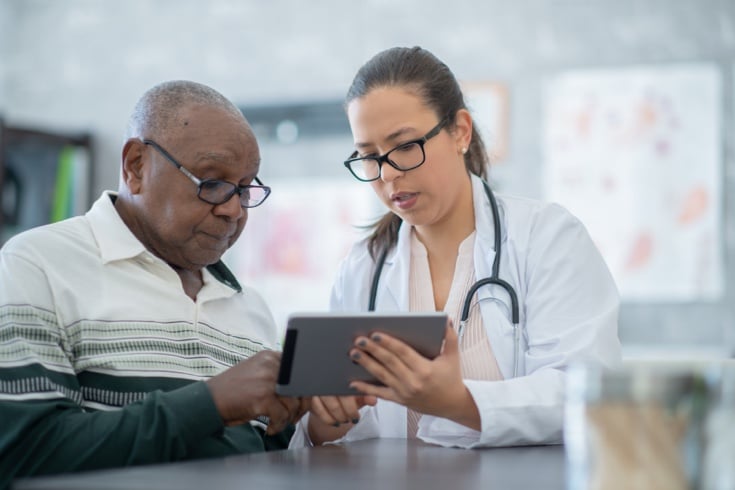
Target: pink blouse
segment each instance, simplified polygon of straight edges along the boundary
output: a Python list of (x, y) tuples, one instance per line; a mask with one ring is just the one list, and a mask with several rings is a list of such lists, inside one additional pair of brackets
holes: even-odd
[[(463, 379), (484, 380), (492, 381), (503, 379), (485, 330), (476, 298), (470, 309), (468, 320), (464, 328), (460, 344), (460, 360)], [(411, 256), (409, 276), (409, 310), (415, 312), (436, 311), (430, 270), (427, 251), (416, 235), (415, 231), (411, 232)], [(444, 310), (452, 320), (455, 330), (459, 328), (461, 311), (467, 293), (476, 280), (475, 276), (473, 255), (476, 232), (474, 231), (460, 244), (453, 278), (448, 298)], [(421, 413), (408, 409), (407, 430), (408, 438), (415, 438)]]

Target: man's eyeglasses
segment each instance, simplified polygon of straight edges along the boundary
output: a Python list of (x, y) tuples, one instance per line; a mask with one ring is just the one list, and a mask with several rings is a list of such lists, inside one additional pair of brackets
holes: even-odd
[(363, 182), (371, 182), (380, 178), (382, 164), (386, 163), (400, 171), (406, 171), (414, 169), (422, 165), (425, 161), (425, 153), (424, 146), (427, 141), (437, 135), (446, 124), (447, 119), (442, 119), (437, 125), (421, 138), (406, 142), (395, 147), (381, 156), (374, 156), (358, 157), (358, 151), (354, 152), (344, 163), (354, 177)]
[(254, 178), (258, 185), (246, 185), (240, 186), (230, 182), (222, 180), (212, 179), (200, 180), (184, 167), (164, 149), (154, 141), (149, 139), (144, 139), (143, 143), (152, 147), (156, 150), (167, 160), (197, 185), (197, 197), (208, 204), (217, 205), (222, 204), (230, 200), (235, 194), (239, 195), (240, 204), (244, 208), (250, 208), (258, 206), (264, 202), (271, 192), (271, 188), (262, 184), (262, 182), (256, 177)]

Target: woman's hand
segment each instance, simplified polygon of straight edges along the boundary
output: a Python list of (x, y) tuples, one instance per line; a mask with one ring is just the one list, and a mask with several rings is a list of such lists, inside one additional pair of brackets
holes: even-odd
[(373, 396), (316, 396), (311, 399), (311, 415), (308, 428), (310, 440), (317, 446), (325, 442), (335, 440), (343, 436), (353, 425), (358, 423), (360, 418), (359, 410), (363, 405), (376, 405), (377, 399)]
[(444, 343), (441, 354), (432, 360), (425, 358), (404, 342), (383, 333), (374, 333), (367, 337), (358, 337), (350, 354), (352, 360), (362, 366), (386, 386), (378, 386), (360, 381), (353, 381), (350, 386), (363, 393), (398, 403), (418, 412), (449, 419), (477, 430), (480, 430), (480, 416), (473, 399), (462, 379), (457, 335), (450, 323), (447, 325)]

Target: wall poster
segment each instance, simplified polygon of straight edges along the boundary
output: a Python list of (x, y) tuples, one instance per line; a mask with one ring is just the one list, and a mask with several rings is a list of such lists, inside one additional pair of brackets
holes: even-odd
[(228, 252), (224, 259), (241, 283), (255, 288), (265, 299), (273, 313), (277, 325), (283, 332), (289, 315), (295, 312), (324, 311), (328, 309), (330, 292), (339, 264), (355, 241), (368, 233), (360, 227), (371, 223), (383, 213), (382, 208), (370, 185), (351, 180), (314, 178), (293, 180), (277, 180), (266, 182), (273, 188), (272, 195), (261, 206), (249, 210), (248, 222), (240, 238)]
[(472, 114), (475, 125), (486, 146), (492, 164), (501, 162), (507, 157), (509, 144), (508, 140), (509, 136), (508, 122), (509, 100), (507, 87), (503, 83), (493, 82), (481, 82), (462, 82), (461, 87), (465, 98), (465, 102)]
[(715, 301), (723, 294), (722, 171), (722, 101), (720, 73), (714, 64), (683, 64), (677, 65), (566, 72), (552, 79), (546, 87), (543, 144), (547, 198), (565, 206), (585, 224), (608, 264), (616, 280), (623, 299), (634, 301)]

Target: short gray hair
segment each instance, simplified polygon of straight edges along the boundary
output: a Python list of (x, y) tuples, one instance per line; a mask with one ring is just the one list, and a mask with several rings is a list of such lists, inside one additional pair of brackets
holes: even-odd
[(203, 84), (184, 80), (174, 80), (161, 83), (146, 91), (136, 104), (128, 123), (126, 138), (134, 138), (155, 137), (170, 129), (178, 114), (182, 108), (191, 104), (198, 104), (220, 108), (240, 118), (245, 121), (243, 114), (231, 101), (217, 91)]

